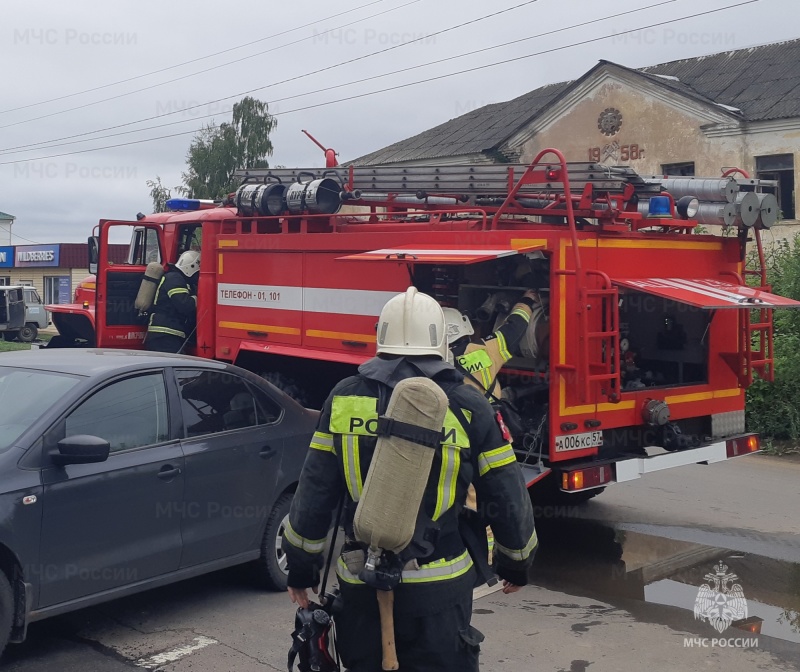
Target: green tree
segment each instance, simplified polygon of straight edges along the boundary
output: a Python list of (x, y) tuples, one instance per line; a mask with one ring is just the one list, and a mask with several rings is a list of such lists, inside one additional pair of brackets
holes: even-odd
[(160, 176), (156, 176), (155, 180), (147, 180), (146, 184), (150, 189), (149, 194), (152, 200), (154, 213), (165, 212), (167, 209), (166, 202), (171, 196), (171, 192), (162, 184)]
[(193, 198), (219, 199), (237, 188), (238, 184), (233, 175), (237, 168), (264, 168), (269, 166), (267, 159), (274, 152), (270, 135), (277, 125), (277, 121), (268, 111), (268, 103), (246, 96), (233, 107), (232, 122), (219, 124), (211, 123), (203, 128), (193, 139), (187, 154), (187, 170), (182, 174), (183, 184), (180, 191)]

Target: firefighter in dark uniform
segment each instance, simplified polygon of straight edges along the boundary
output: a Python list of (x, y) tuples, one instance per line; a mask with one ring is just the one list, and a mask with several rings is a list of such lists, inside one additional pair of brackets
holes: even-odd
[(200, 263), (200, 253), (191, 250), (183, 253), (170, 270), (166, 272), (160, 281), (152, 309), (144, 345), (147, 350), (174, 353), (180, 353), (194, 329), (196, 321), (197, 293), (197, 282)]
[(496, 331), (486, 338), (474, 342), (470, 338), (475, 332), (468, 317), (452, 307), (444, 309), (448, 332), (448, 340), (457, 368), (467, 371), (472, 375), (465, 377), (465, 382), (474, 385), (485, 392), (492, 386), (492, 394), (500, 399), (501, 391), (496, 379), (499, 369), (516, 354), (520, 343), (527, 330), (534, 308), (539, 304), (539, 296), (530, 289), (513, 306), (507, 319)]
[[(502, 391), (496, 378), (502, 366), (518, 353), (519, 345), (528, 328), (534, 309), (541, 304), (538, 294), (532, 290), (528, 290), (513, 306), (508, 317), (498, 329), (485, 339), (472, 340), (474, 329), (467, 315), (454, 308), (443, 308), (447, 324), (448, 342), (457, 369), (465, 374), (464, 380), (466, 384), (472, 385), (494, 401), (501, 399)], [(469, 487), (466, 506), (473, 510), (477, 510), (476, 494), (474, 487)], [(493, 544), (490, 537), (490, 551)], [(487, 529), (487, 533), (491, 536), (491, 530)], [(491, 387), (491, 394), (487, 393)]]
[(425, 376), (437, 383), (448, 396), (449, 404), (441, 448), (437, 449), (421, 506), (415, 541), (422, 540), (419, 554), (404, 561), (401, 581), (394, 590), (395, 641), (401, 671), (477, 672), (481, 633), (471, 627), (472, 593), (477, 574), (473, 561), (459, 529), (459, 518), (470, 482), (477, 488), (485, 517), (496, 530), (497, 571), (508, 594), (524, 586), (537, 544), (531, 503), (516, 458), (486, 399), (474, 388), (463, 384), (463, 377), (447, 361), (448, 349), (443, 311), (434, 299), (412, 288), (387, 302), (379, 318), (377, 356), (361, 366), (357, 375), (340, 382), (327, 398), (302, 472), (283, 537), (283, 548), (287, 555), (289, 593), (292, 601), (304, 607), (308, 606), (308, 588), (317, 586), (332, 511), (344, 495), (346, 544), (336, 566), (343, 603), (343, 611), (335, 616), (338, 647), (345, 667), (353, 672), (374, 672), (381, 669), (380, 621), (375, 590), (360, 581), (357, 570), (364, 558), (364, 548), (355, 541), (353, 518), (377, 441), (372, 420), (384, 413), (395, 384), (409, 377)]

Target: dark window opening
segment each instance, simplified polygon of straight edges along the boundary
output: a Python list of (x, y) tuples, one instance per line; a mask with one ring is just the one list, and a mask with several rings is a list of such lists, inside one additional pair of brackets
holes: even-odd
[(782, 219), (794, 219), (796, 215), (795, 200), (795, 186), (794, 155), (789, 154), (756, 157), (756, 178), (770, 180), (776, 180), (778, 184), (777, 196), (781, 210)]
[(184, 252), (191, 250), (201, 252), (201, 248), (202, 224), (183, 225), (179, 231), (178, 247), (176, 256), (176, 260)]
[(662, 164), (662, 174), (670, 176), (679, 176), (688, 177), (695, 176), (695, 162), (680, 162), (682, 163)]

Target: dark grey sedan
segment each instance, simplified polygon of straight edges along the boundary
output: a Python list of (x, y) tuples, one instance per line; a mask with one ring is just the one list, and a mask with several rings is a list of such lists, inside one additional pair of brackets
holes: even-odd
[(286, 589), (286, 574), (280, 547), (282, 529), (317, 417), (261, 378), (236, 367), (193, 357), (129, 351), (65, 349), (7, 353), (0, 356), (0, 652), (8, 640), (22, 641), (30, 622), (240, 563), (252, 562), (258, 581), (273, 589)]

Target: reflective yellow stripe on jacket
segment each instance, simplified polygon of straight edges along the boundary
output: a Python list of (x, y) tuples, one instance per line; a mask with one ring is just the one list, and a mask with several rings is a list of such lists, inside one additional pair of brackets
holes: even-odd
[(529, 541), (523, 549), (509, 549), (495, 541), (494, 546), (495, 549), (509, 558), (515, 561), (525, 561), (531, 554), (538, 544), (538, 538), (535, 529)]
[(312, 554), (318, 554), (323, 552), (326, 544), (326, 538), (315, 540), (310, 540), (303, 537), (296, 532), (292, 527), (288, 520), (284, 528), (283, 537), (293, 546)]
[[(436, 521), (455, 504), (457, 486), (457, 479), (461, 465), (461, 450), (469, 447), (470, 443), (466, 431), (453, 412), (448, 408), (444, 425), (444, 438), (441, 453), (441, 466), (437, 489), (437, 498), (432, 520)], [(464, 408), (463, 413), (467, 422), (471, 421), (472, 413)]]
[(310, 448), (325, 452), (329, 452), (336, 454), (333, 435), (317, 431), (313, 435), (310, 445)]
[(481, 477), (492, 469), (501, 467), (516, 461), (516, 457), (510, 444), (506, 444), (498, 448), (481, 453), (478, 458), (479, 474)]
[[(454, 579), (468, 572), (473, 565), (473, 562), (467, 551), (450, 560), (438, 560), (421, 566), (415, 570), (402, 570), (401, 583), (426, 583)], [(348, 583), (356, 585), (364, 585), (362, 581), (348, 570), (344, 560), (340, 557), (337, 562), (336, 572), (339, 578)]]
[(363, 484), (360, 461), (359, 441), (359, 437), (353, 434), (349, 434), (342, 437), (344, 471), (347, 487), (351, 497), (354, 502), (358, 502), (363, 490)]

